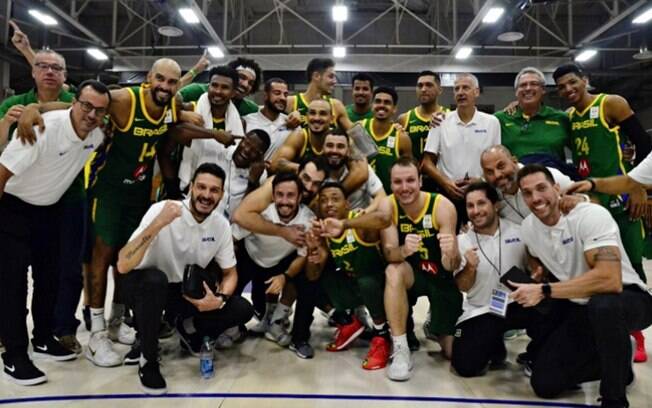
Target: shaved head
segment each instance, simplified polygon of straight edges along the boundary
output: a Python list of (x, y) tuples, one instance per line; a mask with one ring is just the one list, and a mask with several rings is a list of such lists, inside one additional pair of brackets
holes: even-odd
[(311, 101), (308, 106), (310, 107), (319, 108), (319, 105), (323, 105), (321, 106), (323, 109), (324, 105), (327, 109), (330, 109), (330, 104), (327, 100), (323, 99), (316, 99), (312, 101)]
[(160, 106), (164, 106), (169, 103), (176, 94), (181, 76), (181, 70), (179, 64), (175, 61), (169, 58), (162, 58), (155, 61), (148, 75), (147, 80), (150, 86), (151, 95), (156, 105)]
[(151, 72), (167, 71), (169, 74), (176, 73), (179, 78), (181, 77), (181, 69), (179, 65), (175, 60), (168, 58), (162, 58), (155, 61), (150, 71)]

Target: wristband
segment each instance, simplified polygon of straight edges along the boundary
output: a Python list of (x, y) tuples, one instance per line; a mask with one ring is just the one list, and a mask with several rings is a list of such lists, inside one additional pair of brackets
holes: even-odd
[(595, 181), (591, 178), (587, 178), (587, 180), (591, 185), (590, 192), (594, 192), (596, 188), (596, 184)]
[(551, 287), (549, 283), (545, 283), (543, 284), (542, 285), (541, 290), (544, 297), (545, 298), (550, 298), (551, 296)]
[(197, 75), (197, 72), (196, 71), (193, 66), (193, 68), (191, 68), (188, 72), (191, 76), (193, 80)]

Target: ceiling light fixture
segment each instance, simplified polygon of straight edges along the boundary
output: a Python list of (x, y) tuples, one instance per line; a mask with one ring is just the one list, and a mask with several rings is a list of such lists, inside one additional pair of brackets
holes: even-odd
[(346, 47), (342, 46), (334, 46), (333, 49), (333, 57), (338, 58), (344, 58), (346, 55)]
[(179, 8), (179, 13), (188, 24), (198, 24), (200, 21), (198, 17), (194, 11), (190, 8)]
[(632, 20), (633, 25), (634, 24), (644, 24), (652, 20), (652, 7), (647, 9), (647, 10), (640, 14)]
[(338, 22), (343, 22), (347, 21), (348, 17), (348, 9), (346, 6), (340, 5), (336, 5), (332, 7), (332, 15), (333, 21)]
[(109, 59), (108, 55), (101, 50), (97, 48), (89, 48), (85, 51), (90, 55), (97, 60), (101, 61), (105, 61)]
[(576, 63), (577, 62), (584, 62), (589, 60), (596, 56), (598, 52), (594, 49), (588, 49), (581, 51), (575, 58)]
[(218, 59), (224, 58), (225, 55), (222, 49), (218, 46), (211, 46), (206, 48), (211, 57)]
[(501, 17), (504, 13), (505, 9), (502, 7), (491, 7), (485, 15), (482, 20), (483, 23), (488, 24), (493, 24), (497, 22)]
[(472, 53), (472, 49), (473, 48), (466, 46), (460, 48), (457, 52), (455, 56), (456, 59), (463, 60), (469, 58), (469, 57)]
[(53, 26), (58, 24), (57, 20), (51, 16), (40, 11), (35, 9), (30, 9), (28, 12), (31, 16), (40, 22), (44, 25), (49, 26)]

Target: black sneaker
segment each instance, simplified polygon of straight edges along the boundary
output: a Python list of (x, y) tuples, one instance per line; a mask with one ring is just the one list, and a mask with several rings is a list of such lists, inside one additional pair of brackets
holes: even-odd
[(292, 352), (293, 350), (297, 356), (303, 359), (310, 359), (314, 357), (314, 351), (312, 347), (308, 342), (303, 341), (295, 343), (295, 342), (290, 343), (289, 348)]
[(27, 386), (40, 384), (47, 382), (47, 376), (35, 366), (28, 356), (15, 357), (15, 358), (8, 357), (5, 352), (2, 356), (4, 363), (4, 374), (9, 380), (19, 385)]
[(135, 343), (132, 345), (130, 350), (125, 356), (123, 361), (124, 365), (137, 365), (139, 362), (141, 353), (140, 340), (137, 338)]
[(202, 340), (197, 333), (191, 334), (186, 333), (181, 319), (179, 319), (176, 324), (176, 328), (180, 338), (180, 344), (181, 348), (185, 350), (195, 357), (199, 357), (200, 352), (202, 344)]
[(77, 354), (63, 346), (52, 336), (45, 339), (32, 339), (31, 341), (33, 348), (34, 355), (40, 357), (46, 357), (58, 361), (67, 361), (77, 359)]
[(160, 325), (158, 338), (161, 339), (165, 339), (170, 337), (174, 335), (175, 329), (171, 324), (164, 320), (162, 320)]
[(148, 362), (146, 364), (138, 369), (138, 374), (143, 391), (147, 394), (154, 395), (161, 395), (167, 392), (166, 382), (162, 375), (161, 375), (158, 362)]
[(413, 330), (410, 330), (406, 332), (408, 345), (411, 352), (418, 351), (420, 348), (420, 342), (416, 336), (416, 335)]
[(87, 331), (90, 332), (91, 328), (91, 319), (90, 306), (84, 306), (83, 309), (82, 313), (83, 317), (84, 325)]

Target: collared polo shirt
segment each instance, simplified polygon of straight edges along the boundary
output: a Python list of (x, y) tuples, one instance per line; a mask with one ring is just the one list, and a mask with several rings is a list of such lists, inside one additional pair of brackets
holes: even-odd
[(270, 138), (270, 145), (265, 153), (264, 158), (266, 160), (270, 160), (276, 151), (282, 146), (289, 135), (291, 130), (287, 128), (286, 123), (287, 117), (284, 113), (280, 113), (276, 119), (272, 121), (268, 118), (260, 111), (244, 116), (243, 118), (246, 124), (246, 133), (254, 129), (261, 129), (267, 132)]

